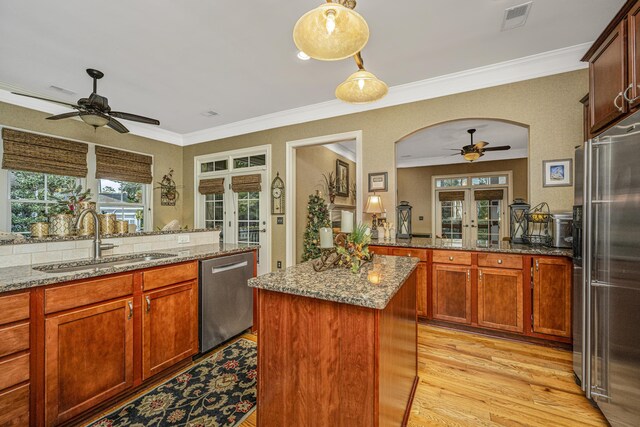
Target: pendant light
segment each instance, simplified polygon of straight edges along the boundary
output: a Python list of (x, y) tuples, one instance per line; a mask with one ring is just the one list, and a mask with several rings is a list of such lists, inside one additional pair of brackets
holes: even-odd
[(359, 70), (352, 74), (336, 88), (335, 94), (337, 98), (345, 102), (355, 104), (361, 104), (374, 102), (384, 97), (388, 92), (388, 86), (383, 81), (379, 79), (373, 74), (365, 70), (361, 55), (359, 51), (354, 57)]
[[(295, 25), (293, 33), (294, 42), (298, 49), (315, 59), (329, 61), (341, 60), (354, 55), (363, 49), (369, 38), (369, 28), (363, 17), (352, 9), (355, 5), (355, 0), (343, 0), (339, 3), (328, 0), (328, 2), (304, 14)], [(342, 3), (346, 3), (350, 7), (345, 7)]]

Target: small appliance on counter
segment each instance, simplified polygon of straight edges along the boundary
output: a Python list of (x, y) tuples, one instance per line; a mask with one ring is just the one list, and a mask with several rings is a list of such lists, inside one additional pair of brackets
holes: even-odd
[(573, 212), (560, 212), (551, 214), (552, 220), (552, 246), (556, 248), (572, 248), (573, 234)]

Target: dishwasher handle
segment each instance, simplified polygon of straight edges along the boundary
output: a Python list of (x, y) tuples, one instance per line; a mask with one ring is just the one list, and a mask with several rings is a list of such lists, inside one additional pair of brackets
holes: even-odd
[(245, 267), (248, 265), (248, 264), (247, 260), (243, 262), (235, 263), (222, 266), (218, 267), (213, 267), (211, 271), (212, 274), (215, 274), (227, 271)]

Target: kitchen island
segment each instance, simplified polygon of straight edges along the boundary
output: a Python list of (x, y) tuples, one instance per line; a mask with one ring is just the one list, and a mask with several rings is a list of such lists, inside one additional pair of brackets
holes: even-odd
[(418, 380), (417, 365), (416, 269), (419, 259), (409, 257), (393, 257), (376, 255), (373, 262), (364, 266), (358, 275), (339, 268), (317, 273), (309, 262), (250, 280), (249, 285), (258, 289), (258, 309), (260, 320), (258, 331), (258, 426), (397, 426), (406, 424)]

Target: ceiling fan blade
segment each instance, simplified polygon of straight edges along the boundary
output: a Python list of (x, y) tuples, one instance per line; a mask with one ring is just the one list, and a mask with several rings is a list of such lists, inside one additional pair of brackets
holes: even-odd
[(480, 141), (474, 144), (474, 146), (475, 149), (483, 149), (483, 147), (484, 147), (490, 144), (489, 143), (485, 141)]
[(107, 123), (107, 126), (119, 132), (120, 133), (128, 133), (129, 131), (127, 128), (114, 118), (110, 117), (109, 119), (109, 123)]
[(82, 114), (78, 111), (72, 111), (74, 112), (65, 113), (52, 116), (45, 118), (48, 120), (58, 120), (79, 116)]
[(73, 104), (61, 101), (54, 100), (37, 96), (19, 93), (15, 92), (10, 92), (13, 94), (26, 97), (42, 100), (50, 102), (55, 103), (73, 108), (78, 108), (77, 104)]
[(132, 121), (144, 123), (148, 124), (159, 125), (160, 123), (158, 120), (138, 115), (129, 113), (121, 112), (112, 112), (108, 113), (113, 117), (127, 120)]
[(511, 146), (507, 146), (509, 145), (505, 146), (501, 146), (495, 147), (485, 148), (481, 151), (502, 151), (511, 149)]

